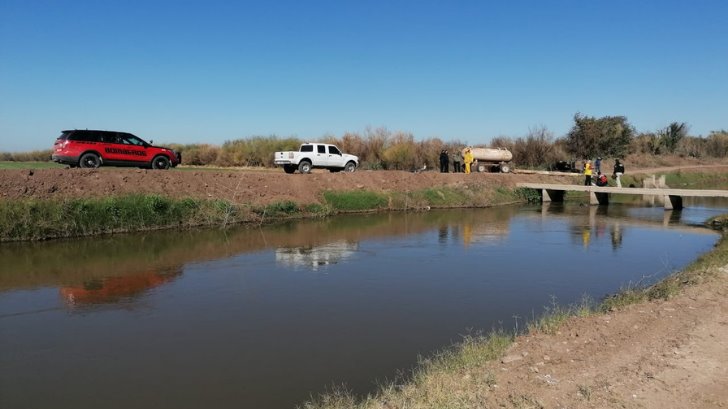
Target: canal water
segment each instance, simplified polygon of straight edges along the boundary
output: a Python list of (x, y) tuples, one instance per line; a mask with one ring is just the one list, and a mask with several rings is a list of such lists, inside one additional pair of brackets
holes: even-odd
[(375, 391), (376, 385), (414, 367), (418, 357), (449, 346), (470, 332), (521, 328), (555, 301), (563, 305), (577, 302), (585, 295), (597, 300), (626, 286), (653, 282), (688, 264), (715, 244), (720, 236), (700, 226), (707, 217), (727, 211), (725, 202), (716, 205), (690, 207), (678, 213), (641, 205), (582, 206), (575, 204), (350, 216), (256, 228), (155, 233), (41, 243), (0, 244), (0, 408), (272, 408), (293, 407), (334, 385), (343, 385), (359, 394)]

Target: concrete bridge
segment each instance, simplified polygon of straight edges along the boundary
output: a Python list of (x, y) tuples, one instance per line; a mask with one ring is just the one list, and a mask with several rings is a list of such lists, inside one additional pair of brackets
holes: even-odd
[(562, 202), (565, 191), (574, 191), (589, 192), (590, 205), (608, 205), (610, 194), (645, 195), (656, 196), (664, 196), (665, 210), (680, 209), (683, 207), (682, 202), (682, 197), (719, 197), (728, 198), (728, 190), (708, 190), (686, 189), (654, 188), (630, 188), (586, 186), (576, 185), (550, 184), (544, 183), (518, 183), (517, 187), (535, 189), (541, 191), (542, 202)]

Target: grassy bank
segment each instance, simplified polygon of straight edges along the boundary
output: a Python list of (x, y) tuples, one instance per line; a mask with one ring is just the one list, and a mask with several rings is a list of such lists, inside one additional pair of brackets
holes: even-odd
[[(487, 336), (465, 337), (461, 343), (436, 354), (432, 358), (421, 359), (418, 366), (407, 379), (401, 379), (383, 386), (373, 395), (357, 398), (343, 390), (336, 390), (302, 405), (306, 409), (334, 409), (415, 408), (469, 408), (478, 403), (483, 394), (487, 394), (490, 387), (498, 384), (498, 373), (487, 370), (487, 363), (501, 358), (515, 339), (515, 334), (497, 331)], [(547, 307), (544, 314), (527, 325), (527, 333), (556, 333), (564, 322), (573, 316), (586, 316), (616, 311), (629, 305), (656, 299), (666, 299), (675, 295), (687, 286), (708, 282), (715, 277), (720, 268), (728, 264), (728, 234), (724, 234), (713, 250), (703, 255), (683, 270), (651, 286), (642, 288), (629, 288), (596, 304), (586, 299), (576, 305), (565, 307), (554, 304)], [(710, 225), (723, 227), (725, 233), (728, 229), (728, 215), (717, 218), (718, 222), (708, 221)], [(524, 402), (513, 402), (514, 407), (542, 407)]]
[(522, 190), (511, 190), (503, 188), (485, 189), (430, 188), (422, 191), (390, 193), (386, 194), (360, 190), (352, 191), (329, 191), (322, 194), (321, 203), (301, 205), (290, 201), (278, 202), (265, 206), (257, 206), (220, 200), (174, 199), (158, 195), (138, 195), (62, 200), (38, 200), (0, 201), (0, 241), (18, 241), (76, 237), (160, 229), (181, 229), (202, 226), (224, 226), (243, 223), (262, 223), (294, 218), (323, 217), (341, 213), (376, 211), (405, 211), (431, 208), (478, 207), (526, 201), (529, 192)]

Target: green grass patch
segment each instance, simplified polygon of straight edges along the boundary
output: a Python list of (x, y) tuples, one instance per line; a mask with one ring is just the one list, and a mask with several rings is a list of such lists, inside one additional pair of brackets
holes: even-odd
[(288, 215), (286, 216), (293, 215), (301, 212), (301, 210), (295, 202), (291, 201), (281, 201), (283, 202), (278, 202), (268, 205), (264, 209), (266, 215), (273, 216)]
[(441, 187), (439, 188), (429, 188), (413, 193), (414, 198), (418, 196), (422, 199), (429, 205), (435, 207), (459, 207), (469, 204), (471, 195), (466, 190), (446, 187)]
[(346, 191), (340, 192), (328, 191), (323, 194), (326, 204), (336, 211), (356, 211), (375, 210), (386, 209), (388, 206), (388, 198), (384, 195), (368, 191), (360, 191)]
[(684, 172), (679, 171), (672, 173), (665, 174), (665, 183), (672, 188), (691, 189), (728, 189), (728, 173), (706, 173)]
[(523, 188), (517, 188), (513, 191), (512, 195), (516, 198), (529, 203), (541, 203), (541, 195), (537, 189)]

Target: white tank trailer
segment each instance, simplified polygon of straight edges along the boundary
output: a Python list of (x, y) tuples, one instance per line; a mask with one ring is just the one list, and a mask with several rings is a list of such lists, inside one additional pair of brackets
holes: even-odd
[[(486, 172), (486, 171), (507, 173), (511, 170), (510, 165), (513, 155), (508, 149), (502, 148), (471, 148), (471, 152), (473, 156), (474, 162), (471, 166), (472, 170), (480, 172)], [(465, 153), (465, 149), (463, 149), (463, 154)]]

